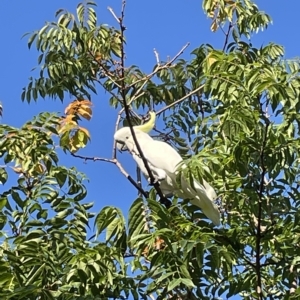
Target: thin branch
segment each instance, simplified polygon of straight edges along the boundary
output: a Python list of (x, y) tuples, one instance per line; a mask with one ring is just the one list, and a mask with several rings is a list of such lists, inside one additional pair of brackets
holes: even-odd
[[(150, 232), (150, 226), (151, 222), (150, 222), (147, 210), (148, 210), (147, 204), (145, 200), (144, 202), (143, 209), (142, 215), (143, 213), (145, 223), (144, 228), (149, 234)], [(137, 182), (141, 189), (142, 189), (141, 172), (140, 168), (137, 166), (136, 170), (137, 172)], [(142, 196), (140, 192), (138, 194), (139, 198), (140, 197)]]
[(90, 55), (102, 70), (103, 71), (105, 76), (107, 77), (119, 88), (121, 87), (120, 84), (117, 83), (113, 78), (113, 74), (108, 70), (106, 68), (99, 60), (97, 60), (95, 55), (89, 50), (88, 51), (88, 52)]
[(156, 60), (157, 65), (160, 66), (159, 54), (158, 53), (154, 47), (154, 53)]
[(78, 158), (82, 159), (85, 161), (99, 161), (106, 162), (114, 164), (118, 167), (121, 172), (130, 182), (143, 196), (147, 198), (149, 196), (148, 193), (141, 188), (138, 183), (136, 183), (134, 179), (128, 174), (118, 160), (113, 158), (113, 159), (104, 158), (98, 157), (88, 157), (79, 155), (72, 153), (71, 154), (72, 156)]
[[(139, 167), (137, 166), (136, 170), (137, 174), (137, 184), (142, 188), (141, 173), (141, 171)], [(141, 193), (139, 192), (138, 196), (141, 197)]]
[(196, 93), (204, 87), (204, 84), (200, 86), (194, 90), (187, 94), (181, 98), (170, 104), (171, 105), (166, 106), (158, 111), (157, 113), (156, 111), (156, 115), (158, 115), (162, 113), (166, 110), (169, 109), (174, 106), (178, 104), (183, 101), (190, 96)]
[(71, 152), (70, 151), (71, 156), (82, 159), (86, 162), (87, 161), (99, 161), (111, 163), (115, 164), (114, 160), (112, 159), (97, 157), (91, 157), (79, 155), (75, 154)]
[[(115, 131), (113, 132), (116, 132), (118, 128), (118, 126), (120, 122), (121, 118), (121, 114), (123, 113), (124, 109), (122, 108), (118, 114), (118, 115), (115, 126)], [(116, 142), (114, 139), (113, 146), (113, 150), (112, 155), (113, 159), (116, 159)]]
[(117, 22), (120, 24), (121, 21), (120, 20), (116, 15), (111, 7), (107, 7), (107, 8), (111, 13)]
[[(105, 88), (104, 84), (99, 80), (100, 79), (95, 78), (95, 82), (96, 80), (105, 90), (106, 91), (112, 95), (112, 96), (118, 100), (118, 102), (122, 102), (121, 101), (115, 93)], [(107, 77), (111, 79), (111, 77), (107, 75)]]
[[(225, 41), (223, 47), (223, 51), (224, 51), (227, 45), (229, 37), (230, 32), (233, 27), (232, 21), (231, 23), (230, 21), (228, 28), (228, 29), (226, 33), (223, 31), (225, 35)], [(221, 25), (220, 28), (222, 28)]]
[(139, 155), (143, 162), (148, 173), (150, 180), (157, 192), (160, 197), (160, 202), (164, 204), (166, 207), (170, 207), (171, 202), (167, 199), (164, 196), (160, 189), (158, 181), (156, 182), (151, 170), (139, 144), (134, 131), (133, 126), (130, 119), (130, 109), (128, 104), (126, 101), (126, 96), (125, 73), (125, 60), (124, 37), (124, 33), (126, 29), (123, 23), (124, 21), (126, 1), (122, 0), (122, 6), (121, 17), (119, 18), (120, 22), (121, 40), (121, 94), (123, 102), (125, 114), (129, 125), (130, 131), (132, 136)]
[(132, 83), (128, 88), (129, 88), (135, 85), (140, 82), (144, 81), (144, 82), (140, 87), (132, 98), (130, 102), (130, 103), (136, 100), (141, 96), (140, 93), (146, 84), (155, 74), (164, 69), (169, 68), (172, 64), (184, 51), (190, 44), (191, 43), (187, 43), (171, 60), (163, 65), (157, 65), (157, 66), (153, 72), (142, 78)]
[(257, 286), (256, 290), (259, 296), (259, 299), (263, 299), (262, 292), (262, 283), (261, 270), (260, 251), (262, 235), (261, 229), (262, 209), (262, 201), (264, 189), (264, 181), (267, 171), (264, 160), (265, 160), (265, 149), (267, 141), (268, 131), (269, 125), (270, 125), (269, 121), (266, 120), (264, 136), (262, 143), (260, 155), (260, 163), (262, 171), (258, 194), (258, 210), (257, 223), (256, 246), (256, 268)]

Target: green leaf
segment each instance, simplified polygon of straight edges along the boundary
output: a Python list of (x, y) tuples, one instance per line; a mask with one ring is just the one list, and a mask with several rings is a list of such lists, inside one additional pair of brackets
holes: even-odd
[(0, 181), (3, 185), (4, 184), (7, 182), (8, 176), (8, 175), (5, 169), (4, 168), (0, 168)]

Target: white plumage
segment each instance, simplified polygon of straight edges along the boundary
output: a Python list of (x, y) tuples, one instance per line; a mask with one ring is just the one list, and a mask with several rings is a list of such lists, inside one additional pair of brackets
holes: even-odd
[[(155, 179), (159, 181), (162, 193), (167, 197), (175, 195), (183, 199), (189, 199), (191, 203), (199, 207), (208, 218), (216, 225), (220, 225), (220, 214), (218, 208), (213, 202), (217, 197), (217, 196), (213, 188), (203, 179), (203, 185), (194, 179), (194, 188), (192, 188), (187, 179), (181, 176), (181, 188), (179, 188), (176, 182), (176, 176), (180, 167), (185, 168), (187, 166), (183, 164), (181, 167), (182, 158), (175, 149), (165, 142), (152, 139), (145, 131), (150, 131), (153, 127), (149, 129), (149, 125), (144, 125), (133, 127), (136, 137), (144, 156), (146, 159)], [(114, 136), (118, 149), (129, 150), (129, 151), (138, 165), (146, 179), (149, 181), (149, 176), (144, 164), (139, 154), (130, 131), (130, 127), (123, 127), (116, 132)]]

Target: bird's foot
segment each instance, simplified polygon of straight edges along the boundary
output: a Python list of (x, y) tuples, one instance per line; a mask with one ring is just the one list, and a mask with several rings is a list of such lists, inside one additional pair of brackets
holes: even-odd
[(157, 183), (159, 183), (159, 179), (156, 177), (154, 177), (152, 181), (149, 177), (148, 182), (148, 184), (151, 186), (153, 186)]

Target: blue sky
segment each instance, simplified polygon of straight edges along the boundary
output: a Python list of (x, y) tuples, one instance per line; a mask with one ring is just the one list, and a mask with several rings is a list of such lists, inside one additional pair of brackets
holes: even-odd
[[(189, 60), (191, 50), (205, 43), (211, 44), (216, 48), (223, 48), (224, 38), (221, 32), (215, 33), (210, 32), (210, 20), (203, 14), (200, 1), (180, 1), (168, 0), (136, 1), (128, 0), (125, 20), (127, 43), (126, 53), (127, 57), (127, 65), (135, 64), (147, 72), (151, 71), (155, 62), (153, 47), (158, 51), (161, 59), (165, 60), (168, 56), (173, 56), (188, 42), (192, 43), (182, 57)], [(20, 126), (41, 111), (57, 111), (62, 112), (71, 99), (66, 98), (63, 104), (58, 100), (54, 101), (41, 99), (36, 103), (22, 103), (20, 97), (23, 87), (27, 85), (32, 69), (37, 63), (37, 52), (33, 49), (29, 51), (27, 47), (27, 38), (20, 39), (24, 33), (33, 31), (42, 27), (46, 21), (55, 20), (54, 14), (60, 7), (75, 12), (78, 1), (60, 0), (42, 1), (38, 0), (22, 1), (8, 1), (2, 0), (0, 4), (1, 52), (0, 58), (1, 72), (0, 97), (4, 109), (2, 122), (15, 126)], [(60, 163), (69, 166), (75, 166), (89, 177), (87, 201), (95, 201), (94, 211), (98, 212), (103, 206), (111, 205), (120, 207), (126, 216), (129, 207), (136, 196), (136, 191), (114, 165), (102, 162), (85, 162), (62, 154)], [(257, 47), (272, 42), (282, 44), (287, 52), (285, 58), (292, 58), (300, 55), (299, 22), (300, 0), (289, 0), (283, 8), (283, 1), (268, 1), (260, 0), (256, 2), (260, 8), (270, 14), (274, 22), (265, 32), (260, 32), (252, 38), (252, 43)], [(92, 142), (79, 154), (111, 158), (114, 125), (117, 113), (108, 103), (109, 95), (100, 91), (92, 100), (94, 104), (94, 115), (92, 121), (86, 124), (92, 134)], [(117, 26), (115, 20), (107, 10), (107, 6), (111, 6), (118, 15), (121, 0), (99, 1), (97, 10), (99, 22)], [(124, 153), (120, 159), (126, 170), (135, 177), (135, 166), (128, 154)]]

